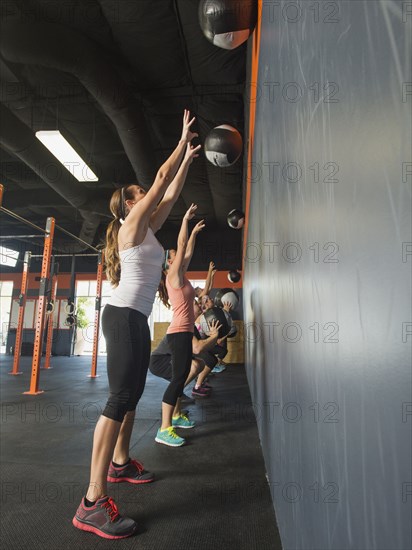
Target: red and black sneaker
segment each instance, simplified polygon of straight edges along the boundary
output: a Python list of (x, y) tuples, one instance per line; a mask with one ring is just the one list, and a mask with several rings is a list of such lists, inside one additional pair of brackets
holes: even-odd
[(133, 519), (120, 516), (117, 507), (112, 498), (105, 496), (96, 501), (94, 505), (90, 507), (86, 506), (83, 498), (72, 521), (73, 525), (79, 529), (90, 532), (107, 539), (119, 539), (132, 536), (137, 531), (137, 524)]
[(127, 482), (137, 484), (153, 482), (155, 475), (144, 469), (143, 464), (133, 459), (131, 459), (126, 465), (119, 467), (115, 467), (111, 461), (108, 472), (107, 481), (112, 483)]
[(210, 390), (207, 389), (202, 387), (202, 386), (197, 387), (199, 388), (193, 387), (192, 392), (192, 396), (197, 397), (209, 397), (210, 395)]

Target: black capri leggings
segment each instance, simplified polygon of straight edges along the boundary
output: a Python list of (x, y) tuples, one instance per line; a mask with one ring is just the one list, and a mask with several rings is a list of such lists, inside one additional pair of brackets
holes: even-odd
[(167, 334), (167, 339), (172, 355), (172, 379), (163, 396), (163, 402), (173, 406), (175, 406), (178, 398), (182, 395), (184, 385), (190, 370), (192, 359), (192, 347), (193, 333), (189, 332), (182, 332), (180, 333)]
[(206, 366), (212, 370), (216, 366), (218, 359), (223, 359), (227, 354), (227, 345), (221, 346), (217, 345), (210, 350), (204, 351), (195, 356), (201, 358), (205, 362)]
[(113, 420), (122, 422), (126, 413), (135, 409), (144, 389), (150, 357), (150, 348), (151, 344), (150, 333), (147, 321), (147, 317), (140, 312), (131, 308), (106, 305), (102, 315), (102, 328), (107, 348), (107, 369), (110, 394), (103, 415)]

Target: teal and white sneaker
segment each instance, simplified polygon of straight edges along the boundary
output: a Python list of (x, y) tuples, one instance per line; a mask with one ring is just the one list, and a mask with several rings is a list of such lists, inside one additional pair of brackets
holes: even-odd
[(185, 439), (178, 436), (174, 430), (173, 425), (164, 430), (158, 429), (155, 439), (156, 442), (169, 446), (176, 447), (184, 445), (186, 441)]
[(226, 368), (226, 366), (218, 363), (212, 370), (211, 372), (214, 373), (219, 373), (223, 372)]
[(172, 420), (172, 425), (173, 427), (182, 428), (192, 428), (195, 426), (195, 422), (190, 420), (189, 419), (186, 415), (182, 414), (181, 414), (177, 417), (173, 417)]

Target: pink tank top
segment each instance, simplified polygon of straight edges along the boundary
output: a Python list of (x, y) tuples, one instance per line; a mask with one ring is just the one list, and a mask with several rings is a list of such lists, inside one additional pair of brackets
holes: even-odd
[(184, 286), (178, 289), (175, 289), (170, 285), (168, 277), (166, 277), (166, 286), (173, 311), (173, 318), (167, 330), (167, 334), (186, 332), (194, 333), (194, 321), (195, 323), (193, 303), (195, 296), (195, 291), (188, 279), (184, 275)]

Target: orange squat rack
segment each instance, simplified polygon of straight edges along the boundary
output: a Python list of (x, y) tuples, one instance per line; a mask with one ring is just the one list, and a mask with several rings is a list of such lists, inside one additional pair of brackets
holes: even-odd
[(30, 388), (25, 394), (30, 395), (37, 395), (44, 392), (39, 389), (39, 372), (42, 353), (42, 344), (47, 302), (47, 286), (50, 273), (50, 269), (52, 249), (55, 226), (55, 218), (49, 217), (46, 224), (46, 232), (44, 242), (43, 258), (41, 272), (39, 295), (36, 320), (35, 331), (34, 347), (32, 365), (32, 370)]
[(20, 360), (22, 341), (22, 337), (26, 302), (28, 287), (28, 277), (30, 266), (31, 256), (31, 252), (27, 251), (25, 253), (21, 287), (21, 292), (19, 298), (19, 310), (15, 344), (13, 365), (12, 370), (8, 373), (11, 375), (19, 375), (23, 373), (19, 369)]
[(52, 277), (50, 297), (46, 313), (48, 317), (47, 334), (47, 339), (45, 361), (44, 369), (51, 369), (50, 362), (53, 340), (54, 318), (54, 311), (57, 292), (58, 276), (58, 264), (53, 262)]
[(95, 307), (94, 335), (93, 344), (92, 362), (91, 373), (89, 377), (93, 378), (97, 378), (97, 364), (98, 350), (100, 334), (100, 318), (101, 304), (102, 288), (103, 274), (104, 256), (104, 252), (100, 250), (98, 257), (97, 282), (96, 292)]
[[(53, 243), (55, 229), (57, 229), (96, 252), (96, 254), (80, 254), (89, 256), (94, 255), (98, 256), (97, 284), (92, 367), (90, 377), (96, 378), (99, 336), (104, 257), (104, 253), (65, 229), (57, 225), (52, 217), (47, 218), (46, 228), (44, 229), (8, 210), (2, 206), (2, 201), (5, 187), (0, 183), (0, 211), (37, 230), (44, 234), (44, 246), (42, 260), (39, 295), (36, 317), (34, 347), (32, 362), (30, 389), (23, 394), (30, 395), (37, 395), (43, 393), (39, 388), (39, 379), (46, 314), (49, 314), (49, 321), (47, 331), (47, 338), (45, 368), (47, 370), (51, 369), (50, 362), (53, 337), (53, 311), (57, 293), (57, 269), (53, 269), (51, 287), (49, 288)], [(21, 293), (19, 299), (19, 312), (15, 346), (13, 368), (9, 374), (15, 375), (22, 374), (19, 372), (25, 307), (28, 285), (28, 277), (31, 258), (37, 257), (26, 251), (25, 256), (21, 287)], [(30, 235), (30, 237), (41, 237), (41, 235)], [(69, 256), (66, 254), (57, 254), (56, 256)], [(50, 300), (48, 303), (48, 295), (50, 291)]]

